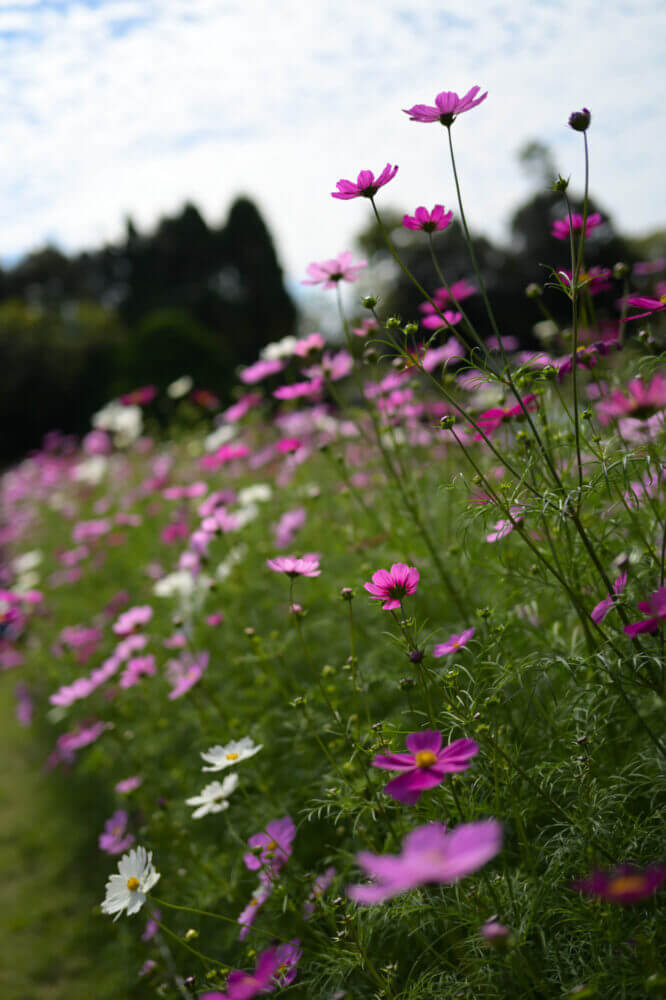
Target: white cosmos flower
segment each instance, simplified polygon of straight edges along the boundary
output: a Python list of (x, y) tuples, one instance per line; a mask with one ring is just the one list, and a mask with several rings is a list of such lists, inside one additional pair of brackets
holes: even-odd
[(199, 755), (212, 766), (202, 768), (203, 771), (219, 771), (250, 758), (262, 749), (264, 745), (255, 745), (250, 737), (244, 737), (240, 740), (232, 741), (225, 746), (217, 745), (212, 747)]
[(238, 494), (238, 503), (242, 506), (254, 505), (258, 502), (267, 502), (271, 500), (273, 491), (269, 483), (257, 483), (240, 490)]
[(106, 885), (106, 896), (101, 905), (102, 911), (107, 914), (116, 914), (115, 921), (125, 909), (128, 915), (133, 915), (139, 911), (146, 899), (146, 893), (156, 884), (160, 877), (160, 873), (156, 872), (152, 863), (152, 852), (148, 852), (144, 847), (140, 846), (123, 855), (118, 864), (119, 874), (110, 875)]
[(234, 774), (226, 777), (222, 783), (215, 781), (206, 786), (198, 796), (194, 796), (186, 800), (186, 804), (197, 807), (193, 814), (193, 819), (198, 819), (210, 813), (218, 813), (229, 808), (228, 797), (232, 794), (238, 783), (238, 776)]
[(186, 395), (192, 388), (194, 383), (192, 377), (188, 375), (184, 375), (168, 385), (167, 389), (167, 393), (171, 399), (179, 399)]

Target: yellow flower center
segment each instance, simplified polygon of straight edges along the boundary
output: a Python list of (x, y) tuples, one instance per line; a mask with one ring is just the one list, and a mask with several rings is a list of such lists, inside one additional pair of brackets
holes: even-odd
[(132, 892), (137, 891), (140, 886), (140, 882), (138, 878), (134, 877), (130, 877), (127, 881), (126, 885), (128, 889)]
[(666, 294), (660, 296), (659, 300), (661, 304), (666, 305)]
[(238, 759), (240, 754), (236, 753), (227, 753), (226, 756), (226, 760), (230, 761), (234, 761)]
[(428, 750), (424, 750), (416, 753), (415, 758), (416, 763), (419, 768), (426, 769), (434, 765), (437, 760), (436, 754)]
[(272, 840), (268, 843), (267, 848), (268, 851), (273, 851), (278, 847), (277, 843), (273, 840)]
[(619, 896), (628, 892), (645, 891), (647, 887), (647, 879), (642, 875), (627, 875), (620, 876), (611, 881), (607, 889), (607, 893), (612, 896)]

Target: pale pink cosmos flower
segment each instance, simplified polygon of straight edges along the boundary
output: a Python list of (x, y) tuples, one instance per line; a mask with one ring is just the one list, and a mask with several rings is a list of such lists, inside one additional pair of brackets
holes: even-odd
[(292, 544), (294, 536), (304, 525), (306, 518), (306, 511), (304, 507), (299, 507), (284, 513), (278, 522), (273, 526), (274, 536), (274, 541), (277, 548), (285, 548)]
[(209, 652), (202, 652), (197, 656), (185, 655), (179, 660), (169, 661), (167, 668), (170, 682), (173, 686), (168, 696), (169, 700), (174, 700), (181, 697), (195, 685), (200, 680), (208, 666), (209, 658)]
[(421, 105), (415, 105), (408, 109), (402, 109), (408, 115), (411, 121), (426, 123), (438, 122), (449, 127), (458, 115), (470, 110), (484, 101), (487, 96), (487, 91), (477, 98), (480, 87), (475, 85), (466, 94), (461, 97), (455, 92), (440, 92), (435, 99), (435, 106)]
[(224, 422), (231, 423), (241, 420), (250, 410), (258, 405), (262, 401), (262, 396), (258, 393), (250, 393), (241, 397), (236, 403), (231, 406), (221, 414), (221, 418)]
[(273, 360), (259, 360), (244, 369), (240, 375), (240, 380), (245, 384), (255, 384), (271, 376), (280, 372), (284, 367), (284, 362), (278, 358)]
[(372, 761), (373, 766), (383, 769), (402, 772), (399, 776), (391, 780), (384, 788), (384, 792), (399, 801), (409, 805), (414, 805), (425, 790), (436, 787), (443, 782), (447, 774), (462, 772), (470, 766), (470, 759), (479, 752), (479, 745), (472, 739), (458, 739), (442, 749), (442, 732), (433, 730), (427, 730), (422, 732), (409, 734), (405, 740), (409, 753), (378, 755)]
[(121, 614), (113, 626), (113, 630), (117, 635), (124, 636), (129, 636), (136, 630), (150, 621), (153, 615), (153, 608), (147, 605), (134, 607)]
[(376, 179), (372, 171), (362, 170), (358, 175), (356, 183), (350, 180), (342, 179), (336, 183), (337, 191), (332, 193), (332, 197), (342, 200), (348, 200), (360, 197), (374, 198), (379, 188), (390, 182), (398, 172), (398, 166), (393, 167), (388, 162)]
[(505, 537), (515, 529), (517, 523), (523, 520), (525, 513), (524, 507), (520, 505), (512, 505), (510, 508), (511, 519), (499, 519), (493, 527), (493, 529), (486, 537), (486, 542), (493, 543), (500, 540)]
[(459, 635), (453, 634), (445, 642), (434, 646), (433, 651), (433, 657), (438, 658), (453, 652), (466, 645), (468, 641), (472, 638), (475, 632), (474, 626), (465, 630)]
[(326, 342), (322, 334), (317, 332), (313, 332), (296, 342), (293, 349), (294, 355), (300, 357), (306, 357), (309, 353), (323, 349)]
[(380, 903), (401, 893), (430, 882), (450, 884), (479, 869), (501, 850), (502, 827), (495, 819), (462, 824), (449, 833), (444, 824), (432, 823), (419, 827), (406, 836), (400, 855), (377, 855), (364, 851), (357, 855), (357, 864), (374, 880), (374, 884), (348, 886), (347, 893), (352, 900), (365, 905)]
[(411, 230), (418, 230), (429, 233), (446, 229), (451, 223), (453, 215), (452, 211), (446, 212), (443, 205), (437, 204), (430, 212), (423, 206), (417, 207), (413, 216), (405, 214), (403, 218), (403, 226)]
[(142, 777), (137, 775), (135, 776), (131, 776), (116, 783), (114, 787), (116, 792), (119, 794), (128, 794), (137, 789), (142, 783)]
[(320, 875), (315, 878), (312, 889), (306, 901), (303, 905), (303, 915), (306, 920), (312, 916), (315, 911), (317, 901), (322, 897), (333, 881), (337, 873), (335, 867), (329, 867)]
[(266, 559), (268, 567), (275, 571), (283, 573), (291, 578), (300, 576), (311, 577), (319, 576), (321, 572), (318, 555), (310, 554), (306, 554), (302, 557), (288, 556), (279, 556), (273, 559)]
[(125, 669), (119, 679), (119, 686), (124, 689), (135, 686), (143, 675), (150, 676), (154, 676), (156, 672), (155, 657), (151, 654), (143, 656), (134, 657), (129, 660)]
[(615, 597), (623, 592), (626, 586), (628, 577), (626, 572), (622, 572), (615, 580), (613, 586), (613, 593), (607, 595), (605, 599), (598, 603), (594, 608), (590, 614), (591, 619), (597, 624), (604, 619), (615, 603)]
[[(572, 212), (571, 219), (567, 218), (562, 220), (557, 220), (552, 223), (552, 236), (559, 240), (569, 240), (571, 228), (574, 232), (582, 232), (583, 226), (583, 218), (582, 214)], [(585, 221), (585, 235), (589, 236), (591, 232), (602, 224), (602, 219), (601, 214), (597, 212), (589, 215)]]
[(280, 400), (291, 400), (306, 397), (320, 396), (323, 388), (323, 379), (319, 377), (311, 380), (293, 383), (289, 385), (280, 386), (273, 391), (273, 396)]
[(99, 836), (98, 845), (101, 850), (111, 854), (122, 853), (130, 848), (135, 842), (135, 837), (127, 832), (128, 814), (123, 810), (118, 810), (106, 821), (104, 832)]
[(323, 356), (319, 364), (308, 367), (304, 371), (308, 378), (315, 379), (321, 384), (322, 380), (326, 378), (331, 381), (337, 381), (349, 375), (353, 368), (353, 360), (351, 355), (344, 349), (334, 354), (328, 351), (324, 352)]
[(308, 285), (315, 285), (322, 284), (325, 289), (335, 288), (340, 281), (353, 282), (357, 280), (361, 269), (367, 266), (367, 260), (361, 260), (353, 265), (351, 252), (347, 251), (341, 253), (335, 258), (321, 262), (311, 262), (306, 269), (310, 277), (302, 281), (301, 284)]
[(373, 574), (371, 582), (364, 583), (364, 589), (370, 593), (373, 599), (383, 600), (382, 610), (395, 610), (400, 608), (402, 597), (416, 593), (420, 577), (419, 570), (402, 563), (396, 563), (391, 566), (390, 570), (380, 569)]

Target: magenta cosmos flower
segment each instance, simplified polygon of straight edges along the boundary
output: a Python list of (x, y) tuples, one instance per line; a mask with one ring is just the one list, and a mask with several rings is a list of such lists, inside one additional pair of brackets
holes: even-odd
[(388, 770), (397, 770), (403, 772), (387, 784), (384, 789), (385, 793), (406, 804), (412, 805), (417, 802), (423, 791), (441, 784), (447, 774), (461, 772), (469, 767), (470, 759), (478, 753), (480, 746), (472, 739), (459, 739), (442, 749), (442, 735), (440, 731), (428, 730), (407, 735), (406, 744), (410, 753), (381, 755), (376, 756), (373, 761), (373, 766)]
[(641, 378), (631, 379), (627, 385), (628, 396), (620, 390), (615, 390), (607, 400), (601, 400), (597, 406), (597, 412), (601, 423), (606, 424), (613, 418), (625, 416), (630, 416), (639, 419), (645, 419), (651, 416), (657, 411), (666, 407), (666, 378), (658, 372), (647, 386)]
[[(531, 394), (522, 398), (521, 403), (509, 408), (492, 408), (483, 412), (477, 417), (476, 422), (488, 438), (504, 423), (515, 418), (524, 418), (524, 411), (533, 411), (538, 409), (539, 401), (537, 395)], [(478, 431), (474, 436), (474, 441), (483, 440), (482, 434)]]
[(249, 973), (239, 970), (232, 971), (228, 976), (226, 993), (214, 992), (202, 994), (201, 1000), (250, 1000), (258, 994), (270, 991), (272, 987), (272, 982), (278, 971), (282, 961), (277, 948), (272, 948), (259, 955), (254, 973)]
[(426, 123), (439, 122), (449, 128), (457, 116), (477, 106), (487, 98), (487, 91), (477, 98), (480, 87), (475, 85), (461, 98), (456, 92), (440, 92), (435, 99), (435, 106), (421, 105), (415, 105), (409, 109), (403, 109), (404, 113), (408, 114), (411, 121)]
[(626, 586), (627, 580), (627, 573), (623, 572), (615, 580), (613, 586), (613, 593), (607, 595), (605, 599), (598, 603), (594, 608), (590, 614), (591, 619), (596, 623), (601, 622), (606, 616), (615, 602), (615, 597), (623, 592)]
[(361, 260), (353, 265), (351, 251), (340, 252), (337, 257), (321, 262), (311, 262), (306, 269), (310, 278), (300, 281), (303, 285), (312, 285), (323, 284), (325, 289), (335, 288), (340, 281), (346, 281), (353, 282), (357, 280), (361, 269), (367, 266), (367, 260)]
[(666, 879), (666, 866), (660, 865), (641, 870), (628, 865), (622, 865), (609, 872), (598, 870), (594, 872), (590, 878), (571, 883), (571, 887), (587, 894), (600, 897), (608, 902), (628, 905), (639, 902), (653, 894)]
[(397, 173), (399, 168), (388, 163), (376, 178), (371, 170), (362, 170), (358, 175), (356, 182), (342, 178), (336, 183), (337, 191), (332, 193), (332, 197), (341, 200), (348, 200), (360, 197), (373, 198), (379, 189), (391, 181)]
[(472, 638), (475, 632), (474, 627), (470, 627), (459, 634), (452, 634), (449, 639), (443, 643), (436, 645), (433, 649), (433, 657), (438, 658), (455, 651), (460, 648), (466, 645), (468, 641)]
[(430, 882), (449, 884), (479, 869), (501, 850), (502, 827), (495, 819), (461, 824), (449, 834), (444, 824), (431, 823), (414, 830), (405, 838), (400, 855), (376, 855), (363, 851), (356, 856), (357, 863), (375, 882), (370, 885), (352, 885), (347, 888), (347, 895), (356, 902), (366, 905), (380, 903), (401, 893)]
[(666, 310), (666, 295), (662, 295), (659, 299), (643, 296), (634, 296), (628, 297), (627, 302), (628, 305), (644, 310), (643, 312), (637, 313), (631, 316), (625, 318), (625, 322), (635, 319), (647, 316)]
[(443, 205), (437, 204), (430, 213), (424, 206), (417, 207), (413, 216), (405, 214), (403, 218), (403, 226), (412, 230), (419, 230), (428, 233), (446, 229), (452, 221), (453, 211), (446, 212)]
[(371, 595), (373, 599), (383, 600), (382, 609), (387, 610), (399, 609), (403, 596), (414, 594), (417, 589), (420, 577), (419, 571), (415, 568), (402, 563), (396, 563), (391, 566), (390, 570), (380, 569), (373, 574), (372, 581), (364, 583), (364, 587)]
[[(581, 232), (583, 228), (583, 215), (578, 213), (572, 213), (571, 219), (557, 220), (552, 223), (552, 236), (559, 240), (565, 240), (569, 239), (570, 231)], [(592, 213), (587, 218), (585, 224), (585, 232), (586, 238), (596, 228), (602, 224), (602, 218), (600, 213)]]
[(274, 559), (266, 559), (267, 565), (274, 571), (283, 573), (292, 578), (300, 576), (313, 577), (320, 575), (319, 560), (317, 556), (311, 554), (307, 554), (301, 557), (289, 556), (279, 556)]
[(662, 588), (650, 595), (646, 601), (637, 602), (639, 610), (650, 617), (641, 621), (624, 626), (624, 632), (631, 637), (644, 633), (655, 632), (666, 618), (666, 586)]
[(246, 867), (250, 870), (269, 869), (271, 873), (277, 874), (286, 863), (292, 852), (292, 844), (296, 831), (292, 818), (287, 816), (281, 819), (275, 820), (269, 823), (264, 831), (250, 837), (248, 841), (251, 852), (246, 852), (243, 857)]

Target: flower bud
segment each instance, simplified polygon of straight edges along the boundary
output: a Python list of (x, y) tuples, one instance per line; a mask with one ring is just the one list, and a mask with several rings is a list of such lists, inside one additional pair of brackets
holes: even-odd
[(617, 262), (613, 267), (612, 272), (614, 278), (618, 279), (622, 279), (626, 277), (630, 272), (629, 266), (624, 262)]
[(568, 122), (569, 126), (576, 131), (585, 132), (589, 127), (591, 120), (591, 114), (588, 108), (584, 108), (580, 111), (574, 112), (570, 115)]
[(413, 678), (410, 677), (400, 678), (399, 685), (401, 690), (409, 690), (414, 687), (416, 682)]
[(440, 425), (442, 429), (446, 430), (450, 429), (454, 426), (455, 422), (455, 416), (448, 414), (450, 415), (446, 415), (440, 419)]
[(526, 296), (530, 299), (535, 299), (542, 296), (543, 290), (541, 286), (536, 283), (532, 282), (526, 286), (525, 291)]
[(361, 303), (363, 307), (369, 310), (373, 310), (378, 305), (378, 298), (369, 295), (362, 298)]
[(412, 663), (419, 663), (423, 661), (424, 655), (424, 651), (421, 649), (415, 648), (417, 649), (412, 649), (409, 653), (409, 658)]
[(553, 191), (560, 193), (564, 193), (568, 189), (569, 183), (569, 178), (564, 178), (560, 174), (553, 183)]
[(347, 601), (351, 601), (354, 596), (354, 590), (350, 587), (343, 587), (340, 592), (340, 596), (342, 600)]
[(399, 316), (394, 315), (387, 318), (385, 322), (386, 328), (390, 330), (395, 330), (400, 329), (401, 324), (401, 320)]

